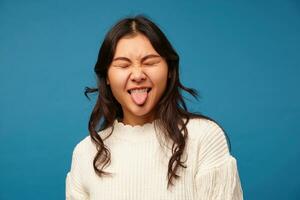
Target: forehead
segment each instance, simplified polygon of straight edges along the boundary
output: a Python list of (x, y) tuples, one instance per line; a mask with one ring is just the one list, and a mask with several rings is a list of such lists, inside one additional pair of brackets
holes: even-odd
[(122, 56), (130, 58), (137, 59), (141, 58), (145, 55), (150, 54), (158, 54), (155, 50), (147, 37), (141, 34), (136, 34), (138, 35), (128, 37), (124, 37), (119, 40), (117, 44), (115, 53), (114, 58), (120, 56)]

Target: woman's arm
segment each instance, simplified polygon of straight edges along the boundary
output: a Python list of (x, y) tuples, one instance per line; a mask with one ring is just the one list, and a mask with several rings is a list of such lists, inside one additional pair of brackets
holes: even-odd
[(237, 162), (235, 158), (230, 155), (225, 135), (221, 128), (215, 123), (209, 120), (209, 126), (205, 135), (201, 142), (199, 154), (198, 159), (198, 163), (197, 172), (195, 176), (198, 199), (209, 200), (243, 200), (243, 193), (241, 185), (237, 166)]
[(72, 156), (71, 170), (67, 173), (66, 180), (66, 200), (85, 200), (89, 199), (88, 193), (85, 190), (82, 184), (82, 179), (80, 167), (79, 156), (78, 150), (78, 146), (77, 145), (74, 149)]

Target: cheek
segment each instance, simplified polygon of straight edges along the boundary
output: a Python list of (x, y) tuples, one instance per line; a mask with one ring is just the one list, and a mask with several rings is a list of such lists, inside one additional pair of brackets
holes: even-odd
[(154, 83), (158, 89), (159, 91), (160, 89), (160, 91), (165, 89), (168, 77), (168, 71), (167, 67), (162, 67), (162, 68), (158, 70), (154, 73), (153, 74), (152, 79)]
[(127, 77), (126, 73), (121, 73), (117, 71), (113, 70), (109, 70), (108, 72), (108, 76), (109, 84), (111, 88), (113, 94), (118, 100), (118, 97), (122, 96), (124, 91), (125, 91), (126, 77)]

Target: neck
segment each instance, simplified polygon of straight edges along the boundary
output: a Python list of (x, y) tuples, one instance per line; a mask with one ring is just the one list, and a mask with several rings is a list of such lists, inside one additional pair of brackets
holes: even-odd
[(142, 125), (144, 124), (153, 122), (155, 120), (154, 117), (150, 117), (142, 118), (144, 117), (132, 118), (127, 118), (125, 117), (119, 121), (126, 125), (130, 125), (133, 126), (138, 125)]

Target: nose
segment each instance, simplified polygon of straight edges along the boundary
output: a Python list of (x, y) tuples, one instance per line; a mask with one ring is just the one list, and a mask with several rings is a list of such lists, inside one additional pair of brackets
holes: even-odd
[(133, 67), (132, 70), (130, 79), (135, 82), (140, 82), (146, 79), (146, 76), (143, 71), (141, 67)]

